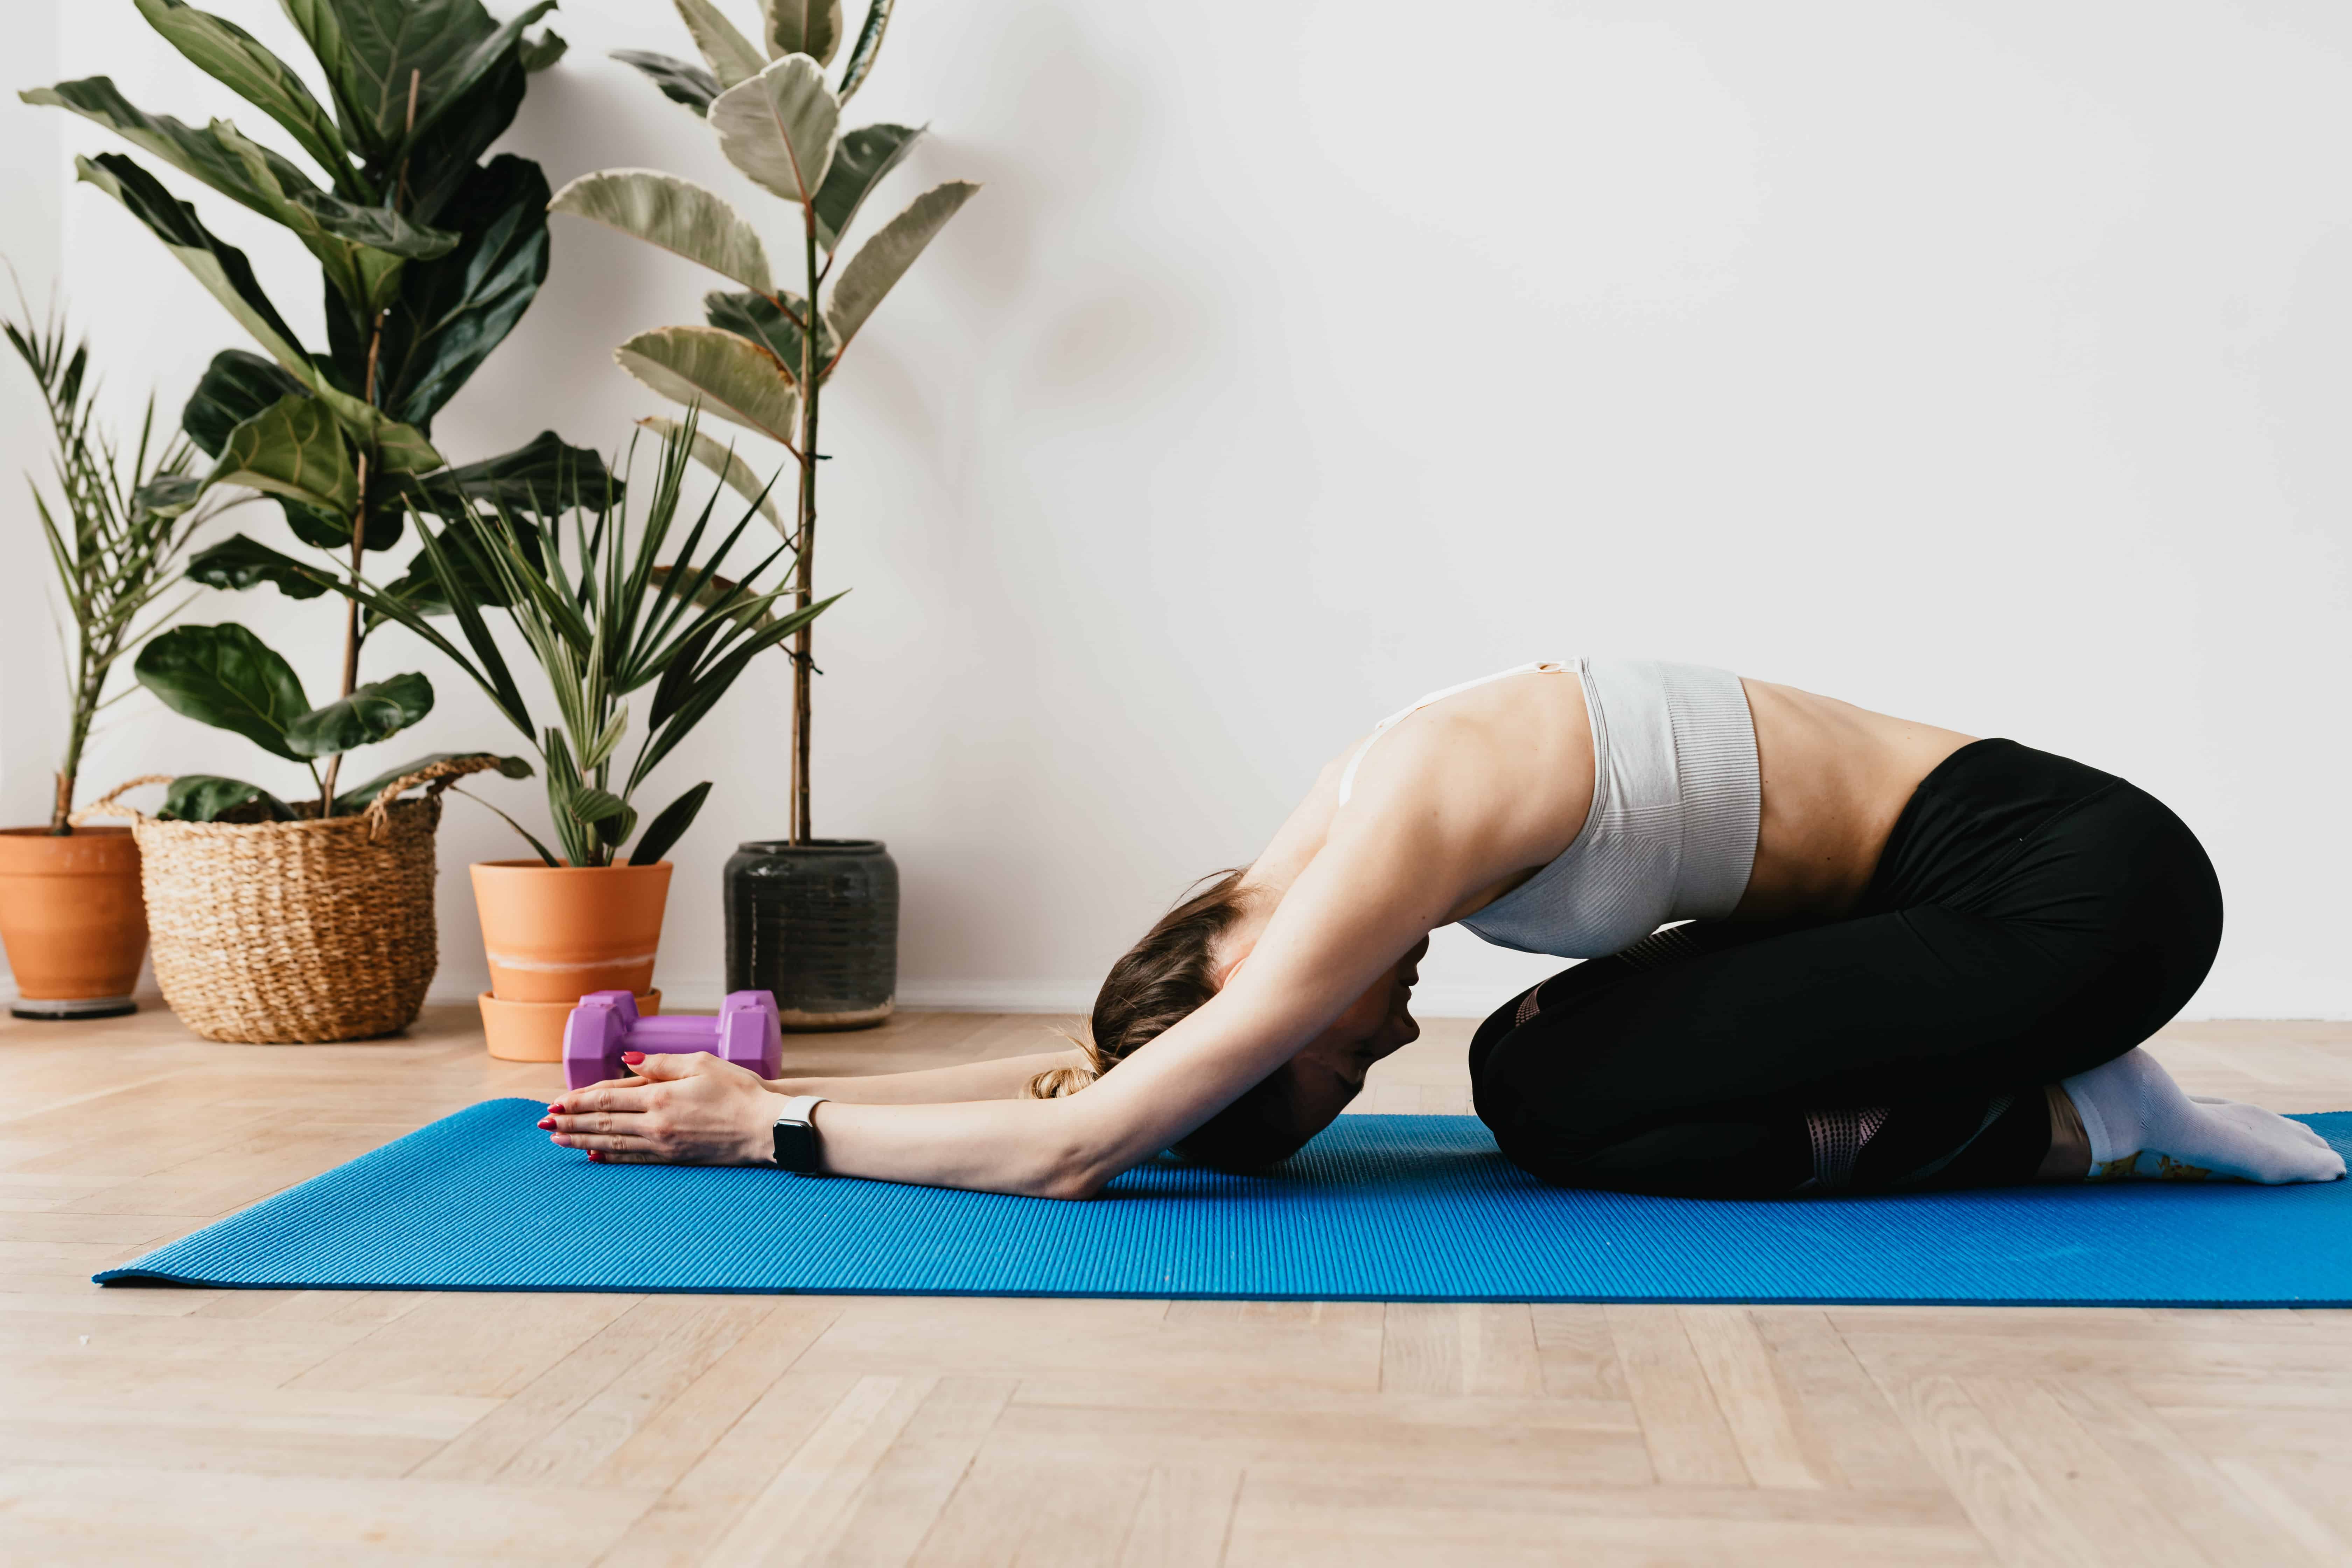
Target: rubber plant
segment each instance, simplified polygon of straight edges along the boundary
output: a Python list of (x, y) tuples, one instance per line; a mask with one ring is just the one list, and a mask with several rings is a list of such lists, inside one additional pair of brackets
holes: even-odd
[(69, 836), (82, 753), (101, 712), (130, 692), (107, 690), (116, 666), (163, 626), (172, 613), (162, 603), (182, 580), (183, 553), (193, 532), (225, 503), (211, 499), (195, 508), (159, 510), (142, 499), (152, 485), (184, 478), (194, 458), (185, 439), (156, 432), (152, 398), (129, 447), (99, 426), (86, 342), (73, 342), (54, 313), (44, 325), (9, 320), (0, 329), (35, 378), (51, 430), (53, 495), (33, 485), (33, 499), (68, 623), (67, 738), (58, 767), (47, 833)]
[[(578, 507), (565, 519), (545, 519), (499, 504), (478, 504), (436, 534), (419, 526), (424, 572), (453, 610), (463, 648), (440, 631), (416, 599), (321, 578), (373, 615), (400, 623), (434, 646), (468, 675), (541, 756), (557, 852), (508, 817), (546, 866), (610, 867), (640, 823), (634, 797), (653, 771), (713, 708), (759, 654), (800, 633), (834, 602), (832, 598), (779, 612), (778, 602), (794, 591), (789, 574), (764, 589), (759, 582), (792, 548), (780, 542), (738, 580), (719, 572), (766, 503), (765, 488), (750, 486), (751, 503), (733, 522), (713, 527), (722, 489), (715, 485), (666, 563), (658, 559), (676, 535), (690, 460), (704, 437), (693, 412), (664, 435), (659, 471), (634, 538), (623, 502)], [(482, 611), (486, 602), (501, 609), (551, 689), (557, 722), (538, 726)], [(657, 864), (692, 822), (712, 786), (707, 780), (688, 789), (646, 823), (627, 863)], [(730, 482), (742, 489), (746, 470), (717, 455)], [(635, 731), (635, 756), (620, 770), (621, 751)], [(643, 691), (643, 713), (633, 721), (631, 697)]]
[[(201, 128), (135, 107), (102, 75), (28, 90), (22, 99), (82, 114), (188, 178), (285, 227), (317, 260), (323, 280), (326, 350), (307, 348), (262, 289), (247, 256), (217, 237), (138, 161), (119, 153), (75, 160), (79, 177), (120, 201), (208, 289), (263, 352), (230, 349), (213, 359), (182, 415), (186, 437), (212, 461), (207, 472), (167, 478), (141, 493), (158, 514), (186, 508), (217, 487), (238, 487), (277, 497), (294, 539), (333, 563), (332, 582), (362, 584), (367, 553), (398, 544), (410, 510), (462, 519), (476, 500), (544, 512), (608, 491), (601, 461), (546, 431), (513, 452), (453, 468), (431, 444), (432, 418), (518, 322), (548, 269), (547, 183), (537, 163), (509, 154), (481, 160), (518, 110), (529, 76), (563, 53), (562, 38), (524, 31), (553, 5), (538, 0), (501, 24), (474, 0), (281, 0), (328, 88), (331, 114), (290, 66), (235, 24), (176, 0), (133, 0), (142, 18), (187, 58), (269, 118), (318, 174), (218, 119)], [(134, 664), (139, 680), (181, 714), (244, 734), (275, 756), (308, 766), (319, 816), (361, 810), (367, 792), (337, 788), (344, 752), (395, 735), (430, 711), (433, 689), (421, 672), (361, 681), (362, 647), (375, 624), (348, 605), (337, 696), (314, 707), (287, 661), (242, 625), (181, 626), (146, 643)], [(270, 585), (299, 600), (324, 593), (320, 573), (307, 562), (238, 533), (190, 557), (188, 577), (218, 589)], [(244, 782), (193, 775), (175, 782), (162, 815), (190, 819), (295, 816), (281, 798)], [(429, 576), (412, 569), (385, 590), (404, 604), (444, 611)]]
[[(636, 50), (615, 55), (646, 74), (666, 96), (707, 120), (724, 157), (756, 184), (789, 205), (797, 231), (789, 244), (799, 291), (778, 287), (760, 230), (717, 193), (672, 174), (639, 169), (613, 169), (579, 177), (556, 193), (551, 209), (590, 218), (696, 261), (738, 286), (705, 296), (705, 323), (662, 328), (633, 336), (615, 350), (617, 363), (656, 392), (771, 437), (797, 463), (793, 596), (800, 610), (813, 604), (822, 389), (880, 301), (978, 186), (954, 180), (925, 191), (843, 261), (844, 239), (866, 198), (917, 142), (919, 129), (891, 123), (841, 130), (842, 107), (869, 76), (890, 16), (891, 0), (874, 0), (837, 75), (825, 75), (845, 38), (840, 0), (764, 0), (756, 42), (706, 0), (675, 0), (704, 65)], [(810, 843), (811, 635), (804, 626), (793, 647), (791, 840)], [(715, 441), (698, 450), (714, 467), (729, 458)]]

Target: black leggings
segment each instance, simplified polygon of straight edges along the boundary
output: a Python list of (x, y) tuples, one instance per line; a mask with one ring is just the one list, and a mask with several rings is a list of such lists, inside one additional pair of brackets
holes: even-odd
[(1666, 929), (1619, 954), (1577, 965), (1513, 999), (1482, 1024), (1469, 1051), (1475, 1107), (1510, 1161), (1556, 1184), (1696, 1196), (1762, 1197), (1832, 1190), (1863, 1192), (2005, 1184), (2032, 1181), (2052, 1142), (2043, 1086), (2123, 1055), (2171, 1018), (2202, 982), (2219, 945), (2222, 904), (2213, 868), (2190, 830), (2160, 802), (2121, 778), (2005, 740), (1981, 740), (1958, 750), (1922, 781), (1897, 820), (1862, 900), (1844, 919), (1696, 923)]

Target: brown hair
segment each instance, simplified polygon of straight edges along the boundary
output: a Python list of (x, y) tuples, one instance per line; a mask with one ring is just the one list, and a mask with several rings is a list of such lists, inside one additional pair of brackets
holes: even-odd
[[(1099, 992), (1089, 1022), (1090, 1039), (1073, 1039), (1089, 1058), (1086, 1066), (1054, 1068), (1036, 1076), (1026, 1088), (1030, 1098), (1056, 1098), (1078, 1091), (1202, 1005), (1218, 993), (1213, 949), (1249, 908), (1250, 896), (1241, 889), (1245, 868), (1212, 873), (1212, 885), (1181, 900), (1113, 965)], [(1291, 1125), (1281, 1069), (1276, 1070), (1176, 1144), (1177, 1152), (1207, 1164), (1236, 1168), (1265, 1164), (1285, 1158), (1304, 1142)]]

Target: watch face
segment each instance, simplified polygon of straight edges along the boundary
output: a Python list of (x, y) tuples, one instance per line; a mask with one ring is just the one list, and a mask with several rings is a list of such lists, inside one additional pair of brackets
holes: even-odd
[(816, 1145), (814, 1127), (807, 1121), (778, 1121), (773, 1127), (774, 1159), (777, 1165), (785, 1170), (806, 1173), (816, 1171)]

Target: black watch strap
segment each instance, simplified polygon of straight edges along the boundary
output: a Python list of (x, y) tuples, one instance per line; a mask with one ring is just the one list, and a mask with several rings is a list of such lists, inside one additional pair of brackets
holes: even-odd
[(812, 1121), (814, 1108), (824, 1100), (823, 1096), (799, 1096), (789, 1099), (773, 1124), (773, 1158), (778, 1167), (799, 1173), (813, 1174), (820, 1170), (816, 1133)]

